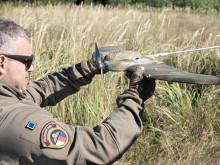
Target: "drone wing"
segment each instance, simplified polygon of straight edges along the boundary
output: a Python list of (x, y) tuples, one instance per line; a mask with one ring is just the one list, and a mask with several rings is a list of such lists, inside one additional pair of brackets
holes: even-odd
[(144, 76), (154, 79), (162, 80), (172, 82), (176, 82), (193, 84), (197, 84), (216, 85), (220, 85), (220, 78), (219, 76), (215, 76), (198, 74), (190, 73), (173, 67), (168, 65), (162, 64), (156, 64), (152, 65), (148, 65), (144, 66), (145, 70)]
[[(220, 85), (220, 77), (218, 76), (205, 75), (192, 73), (187, 72), (162, 63), (158, 61), (151, 57), (142, 57), (140, 53), (129, 51), (123, 51), (121, 48), (113, 46), (103, 47), (98, 49), (97, 44), (96, 46), (96, 58), (99, 62), (99, 65), (103, 64), (102, 65), (106, 69), (112, 71), (126, 71), (130, 70), (130, 71), (134, 70), (137, 66), (142, 66), (146, 69), (144, 75), (149, 78), (167, 81), (172, 82), (186, 83), (193, 84), (216, 85)], [(99, 51), (108, 54), (102, 62), (101, 59)], [(114, 52), (117, 53), (113, 55), (109, 52)]]

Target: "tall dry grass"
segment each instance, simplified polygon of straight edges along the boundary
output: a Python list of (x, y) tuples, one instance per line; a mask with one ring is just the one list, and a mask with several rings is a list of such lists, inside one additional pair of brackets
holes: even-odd
[[(32, 75), (31, 79), (37, 79), (51, 72), (58, 71), (62, 68), (78, 62), (84, 58), (89, 58), (94, 50), (94, 43), (97, 42), (99, 47), (112, 45), (121, 47), (125, 50), (134, 50), (139, 51), (144, 54), (149, 54), (168, 51), (173, 51), (218, 45), (220, 44), (220, 15), (202, 15), (196, 14), (189, 10), (184, 11), (167, 9), (159, 10), (151, 8), (117, 7), (88, 6), (58, 5), (15, 7), (8, 5), (2, 5), (0, 8), (0, 16), (6, 18), (13, 20), (30, 31), (31, 35), (31, 42), (34, 54), (36, 54), (35, 64), (35, 71)], [(157, 81), (157, 87), (154, 96), (145, 103), (146, 110), (143, 119), (144, 125), (144, 129), (143, 133), (136, 143), (129, 150), (116, 164), (176, 164), (180, 165), (191, 164), (219, 164), (220, 148), (220, 98), (219, 94), (220, 90), (219, 86), (208, 86), (190, 85)], [(122, 73), (115, 73), (111, 72), (106, 74), (105, 79), (105, 91), (100, 76), (96, 76), (90, 85), (83, 87), (81, 91), (74, 95), (69, 97), (60, 103), (55, 107), (50, 107), (47, 109), (62, 121), (74, 125), (81, 125), (94, 126), (99, 123), (111, 113), (116, 107), (115, 102), (117, 95), (124, 91), (129, 86), (127, 80)], [(166, 63), (179, 68), (193, 72), (216, 75), (220, 75), (220, 54), (219, 50), (210, 50), (201, 52), (177, 55), (160, 59)]]

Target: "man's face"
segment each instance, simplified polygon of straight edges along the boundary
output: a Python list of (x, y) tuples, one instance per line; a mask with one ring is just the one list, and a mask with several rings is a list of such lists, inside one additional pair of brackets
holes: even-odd
[[(22, 92), (26, 91), (26, 86), (28, 82), (29, 74), (31, 72), (35, 69), (34, 68), (31, 64), (31, 68), (30, 66), (29, 70), (25, 64), (25, 61), (18, 60), (14, 59), (10, 59), (6, 57), (5, 62), (6, 62), (5, 69), (4, 67), (5, 72), (2, 77), (2, 79), (12, 85), (18, 89)], [(28, 40), (24, 38), (18, 38), (16, 44), (15, 50), (13, 54), (16, 55), (22, 55), (31, 56), (32, 54), (30, 45)]]

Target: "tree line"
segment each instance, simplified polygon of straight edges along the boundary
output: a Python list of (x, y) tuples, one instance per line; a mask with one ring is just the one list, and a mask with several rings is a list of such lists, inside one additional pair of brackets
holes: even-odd
[(85, 4), (92, 4), (90, 3), (97, 4), (101, 4), (105, 6), (108, 5), (115, 5), (113, 6), (120, 5), (125, 5), (129, 4), (131, 5), (140, 4), (144, 6), (149, 6), (159, 8), (167, 7), (171, 7), (174, 9), (177, 7), (185, 9), (185, 8), (189, 7), (194, 10), (199, 9), (209, 10), (212, 9), (217, 10), (215, 11), (220, 12), (220, 0), (0, 0), (0, 4), (2, 2), (11, 2), (15, 4), (24, 3), (46, 4), (50, 3), (54, 4), (59, 3), (73, 3), (79, 5), (82, 3)]

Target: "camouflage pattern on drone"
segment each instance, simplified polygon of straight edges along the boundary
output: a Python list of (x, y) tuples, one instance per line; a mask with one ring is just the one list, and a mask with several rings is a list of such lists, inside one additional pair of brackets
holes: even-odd
[[(101, 69), (111, 71), (134, 71), (137, 66), (143, 66), (145, 70), (144, 74), (146, 77), (158, 80), (162, 80), (172, 82), (186, 83), (193, 84), (219, 85), (220, 85), (220, 76), (205, 75), (193, 73), (190, 73), (186, 71), (181, 70), (165, 64), (163, 64), (163, 62), (157, 60), (151, 56), (152, 57), (147, 57), (146, 55), (142, 56), (139, 52), (133, 51), (123, 51), (121, 48), (117, 47), (111, 47), (111, 46), (98, 49), (97, 44), (96, 46), (96, 50), (95, 52), (97, 56), (99, 65), (102, 64)], [(100, 52), (105, 53), (105, 55), (104, 59), (100, 57)]]

